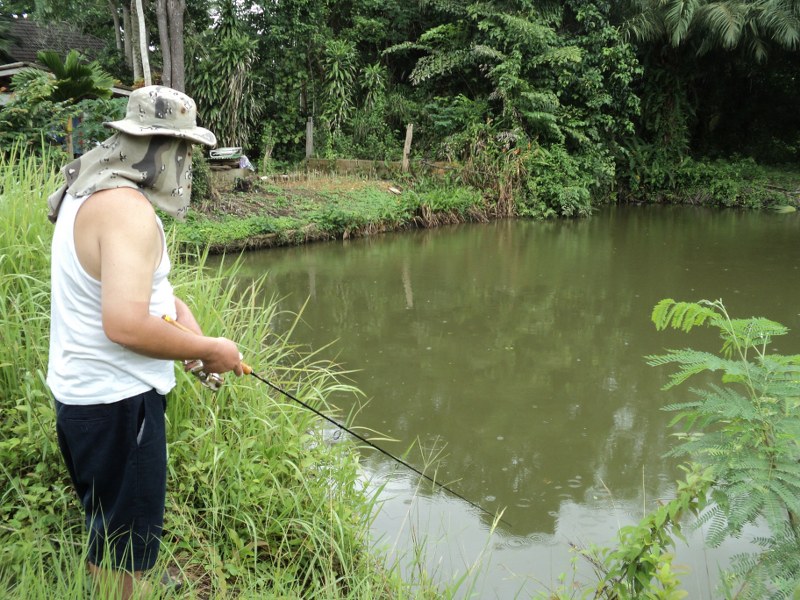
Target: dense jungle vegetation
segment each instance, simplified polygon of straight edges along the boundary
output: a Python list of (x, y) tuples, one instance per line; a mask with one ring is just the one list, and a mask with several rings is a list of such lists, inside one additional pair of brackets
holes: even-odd
[[(242, 146), (261, 174), (281, 173), (304, 159), (306, 120), (313, 118), (318, 156), (396, 160), (401, 157), (407, 123), (414, 124), (413, 159), (453, 161), (446, 192), (423, 185), (396, 206), (373, 192), (358, 194), (359, 213), (400, 220), (419, 213), (543, 218), (585, 216), (599, 204), (616, 201), (697, 203), (752, 208), (798, 204), (797, 161), (800, 156), (800, 88), (796, 53), (800, 44), (800, 0), (485, 0), (284, 0), (280, 1), (142, 0), (144, 33), (150, 38), (152, 81), (182, 82), (199, 104), (201, 124), (217, 132), (220, 146)], [(25, 17), (45, 24), (66, 21), (107, 42), (107, 51), (91, 63), (76, 53), (39, 55), (52, 74), (29, 69), (13, 78), (11, 99), (0, 108), (0, 289), (5, 300), (0, 313), (0, 390), (5, 414), (0, 442), (4, 480), (0, 537), (0, 588), (7, 597), (78, 597), (89, 589), (80, 565), (83, 531), (53, 440), (52, 410), (42, 374), (46, 359), (49, 228), (42, 209), (64, 155), (56, 155), (76, 114), (83, 119), (74, 134), (87, 145), (108, 135), (101, 122), (122, 116), (125, 99), (111, 99), (111, 84), (142, 85), (144, 64), (125, 50), (138, 41), (130, 4), (116, 0), (0, 0), (0, 60), (13, 47), (13, 20)], [(190, 597), (266, 597), (269, 592), (290, 597), (438, 597), (424, 574), (415, 582), (402, 581), (398, 569), (363, 551), (371, 499), (360, 486), (354, 456), (325, 442), (306, 415), (235, 382), (214, 403), (172, 404), (170, 525), (165, 562), (177, 562), (188, 576)], [(727, 597), (798, 597), (798, 554), (797, 357), (771, 357), (765, 344), (784, 330), (770, 321), (730, 319), (722, 305), (664, 302), (652, 315), (657, 327), (688, 330), (703, 324), (720, 329), (723, 345), (720, 356), (687, 352), (650, 357), (653, 364), (677, 368), (674, 384), (704, 371), (724, 372), (726, 386), (698, 392), (698, 400), (672, 408), (687, 434), (675, 453), (696, 459), (673, 499), (621, 535), (618, 549), (586, 551), (599, 573), (597, 588), (552, 590), (553, 597), (681, 598), (669, 551), (683, 515), (705, 512), (717, 538), (740, 534), (743, 523), (766, 518), (771, 530), (762, 555), (741, 560), (725, 583)], [(255, 300), (263, 281), (239, 299), (220, 289), (219, 281), (236, 275), (235, 265), (211, 278), (201, 277), (203, 254), (183, 263), (175, 250), (177, 282), (219, 332), (270, 350), (271, 377), (321, 406), (330, 390), (346, 388), (336, 367), (309, 357), (268, 330), (274, 302), (265, 313)], [(162, 17), (178, 21), (186, 66), (178, 77), (164, 42)], [(332, 202), (307, 208), (319, 228), (342, 226), (353, 206)], [(270, 217), (231, 220), (250, 236), (279, 227)], [(203, 394), (184, 377), (179, 394), (189, 398)], [(204, 223), (191, 231), (201, 244), (210, 240)]]
[[(800, 150), (800, 87), (796, 65), (800, 31), (800, 3), (796, 0), (628, 0), (620, 3), (601, 0), (505, 0), (470, 2), (450, 0), (290, 0), (279, 2), (188, 0), (175, 2), (143, 1), (153, 82), (174, 78), (164, 22), (178, 28), (185, 52), (185, 88), (199, 103), (202, 124), (216, 131), (220, 146), (242, 146), (262, 172), (279, 171), (304, 158), (306, 119), (314, 118), (317, 154), (324, 157), (400, 159), (407, 124), (414, 123), (413, 157), (425, 160), (447, 159), (459, 163), (458, 183), (479, 189), (496, 214), (540, 217), (585, 215), (598, 203), (613, 200), (700, 202), (724, 206), (759, 206), (797, 202), (796, 190), (767, 168), (796, 164)], [(108, 50), (82, 80), (82, 91), (62, 84), (84, 64), (55, 56), (47, 57), (56, 78), (27, 75), (15, 83), (18, 99), (0, 111), (0, 144), (63, 129), (67, 113), (86, 112), (84, 140), (96, 139), (103, 134), (98, 122), (122, 111), (124, 100), (93, 102), (105, 73), (126, 84), (141, 84), (141, 62), (123, 52), (137, 36), (135, 16), (125, 2), (55, 0), (43, 2), (0, 0), (0, 52), (11, 47), (10, 21), (23, 15), (41, 22), (69, 21), (107, 42)]]

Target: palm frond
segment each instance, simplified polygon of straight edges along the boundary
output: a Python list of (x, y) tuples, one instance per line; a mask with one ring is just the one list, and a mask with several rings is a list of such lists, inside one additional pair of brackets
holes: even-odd
[(653, 4), (647, 2), (646, 6), (641, 6), (640, 11), (627, 19), (621, 24), (621, 31), (625, 40), (633, 39), (640, 42), (651, 42), (662, 38), (666, 32), (663, 21)]
[(707, 32), (709, 37), (714, 40), (715, 44), (729, 50), (735, 48), (741, 41), (746, 20), (745, 15), (746, 8), (741, 1), (728, 1), (721, 2), (711, 2), (705, 5), (700, 12), (703, 27)]
[(664, 15), (665, 28), (669, 35), (670, 41), (673, 46), (679, 46), (686, 38), (693, 21), (695, 13), (700, 4), (699, 0), (671, 0), (666, 7)]
[(771, 33), (771, 39), (785, 49), (794, 50), (800, 47), (800, 3), (790, 0), (775, 0), (766, 2), (758, 20), (765, 30)]

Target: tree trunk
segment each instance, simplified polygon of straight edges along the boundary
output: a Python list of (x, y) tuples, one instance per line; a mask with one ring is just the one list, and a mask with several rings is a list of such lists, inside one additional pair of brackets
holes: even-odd
[(123, 49), (120, 25), (119, 8), (117, 4), (112, 0), (108, 0), (108, 5), (112, 16), (115, 38), (115, 46), (117, 51), (121, 53)]
[(125, 64), (129, 69), (134, 70), (134, 62), (133, 43), (134, 33), (132, 25), (130, 6), (123, 2), (122, 4), (124, 40), (124, 52)]
[(148, 40), (143, 4), (142, 0), (135, 0), (138, 20), (139, 45), (141, 58), (144, 81), (145, 86), (151, 86), (152, 82), (149, 63)]
[(156, 6), (159, 36), (159, 40), (162, 56), (162, 68), (161, 83), (168, 87), (173, 87), (172, 78), (172, 67), (169, 22), (167, 11), (167, 0), (157, 0)]
[(131, 36), (131, 51), (134, 83), (139, 82), (143, 79), (141, 66), (140, 47), (140, 31), (138, 25), (138, 21), (137, 0), (131, 0), (130, 4), (131, 20), (130, 26)]
[(185, 91), (184, 35), (184, 16), (186, 5), (186, 0), (166, 0), (169, 29), (168, 35), (170, 43), (171, 71), (171, 87), (181, 92)]

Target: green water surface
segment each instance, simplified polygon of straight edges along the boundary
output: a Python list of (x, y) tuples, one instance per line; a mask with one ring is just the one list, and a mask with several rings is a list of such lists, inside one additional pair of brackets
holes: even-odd
[[(679, 473), (673, 460), (663, 458), (673, 443), (664, 404), (689, 397), (688, 386), (664, 393), (668, 371), (647, 366), (644, 357), (671, 348), (692, 346), (718, 351), (718, 341), (709, 333), (656, 332), (649, 316), (659, 299), (722, 299), (734, 317), (764, 316), (788, 325), (794, 331), (776, 344), (777, 352), (799, 353), (800, 287), (800, 215), (719, 211), (689, 207), (618, 207), (605, 209), (589, 219), (540, 223), (518, 220), (411, 231), (368, 238), (247, 253), (242, 277), (269, 272), (269, 291), (282, 298), (282, 307), (295, 312), (306, 305), (294, 339), (317, 349), (335, 341), (323, 354), (355, 372), (351, 377), (367, 398), (354, 423), (394, 438), (379, 445), (421, 469), (436, 456), (429, 474), (492, 513), (504, 509), (503, 521), (491, 538), (479, 584), (464, 593), (474, 597), (530, 597), (532, 590), (551, 585), (569, 564), (568, 543), (608, 542), (620, 524), (638, 519), (659, 498), (667, 498)], [(385, 485), (386, 513), (376, 520), (375, 531), (400, 554), (410, 537), (432, 536), (432, 563), (446, 582), (485, 550), (491, 516), (417, 479), (376, 452), (365, 452), (365, 462)], [(684, 550), (684, 560), (693, 570), (686, 583), (693, 597), (713, 596), (717, 561), (738, 550), (734, 544), (718, 557), (698, 548)], [(352, 396), (334, 400), (346, 413), (354, 407)]]

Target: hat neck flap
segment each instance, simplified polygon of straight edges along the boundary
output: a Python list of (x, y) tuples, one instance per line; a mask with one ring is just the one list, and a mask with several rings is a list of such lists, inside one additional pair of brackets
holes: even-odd
[(124, 187), (137, 188), (155, 206), (178, 220), (184, 220), (190, 201), (192, 171), (191, 164), (191, 143), (187, 140), (163, 136), (137, 137), (118, 132), (87, 153), (65, 166), (62, 170), (66, 183), (48, 198), (49, 219), (55, 223), (64, 194), (68, 193), (75, 197), (87, 196), (102, 190)]

